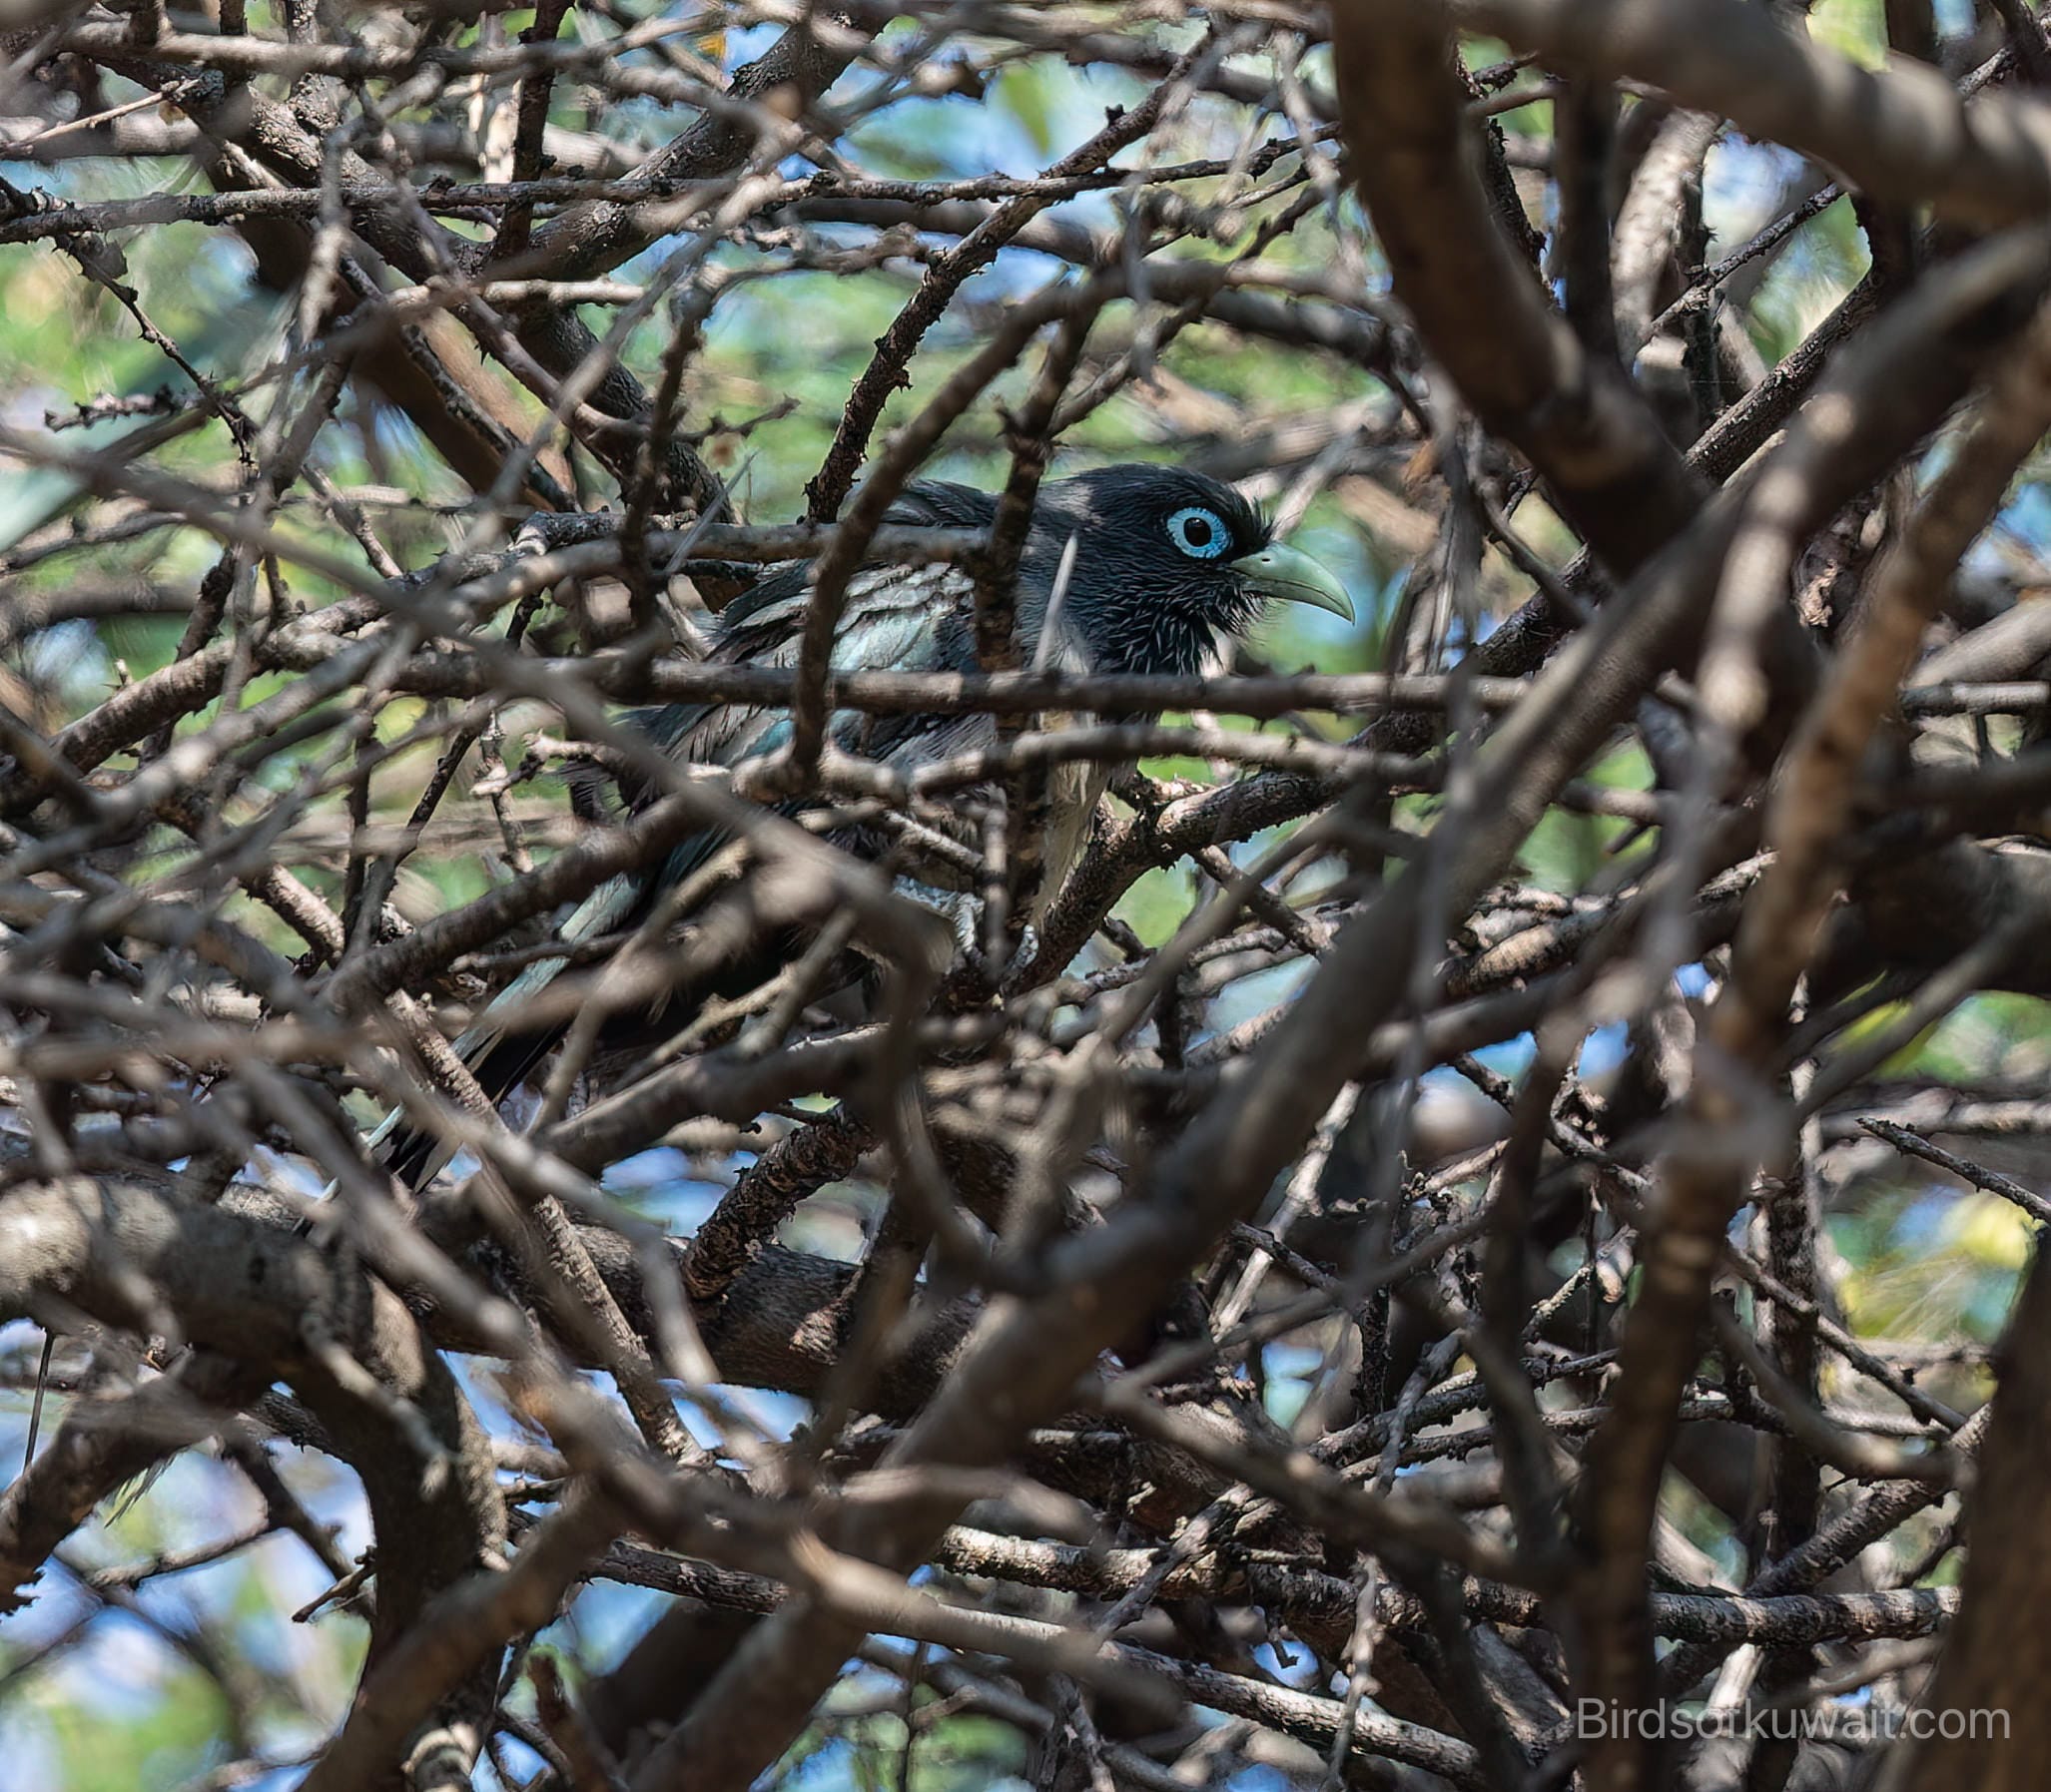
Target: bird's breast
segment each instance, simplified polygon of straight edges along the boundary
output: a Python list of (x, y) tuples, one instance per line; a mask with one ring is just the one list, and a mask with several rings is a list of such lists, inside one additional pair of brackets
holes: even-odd
[(1081, 859), (1089, 843), (1097, 805), (1108, 786), (1110, 769), (1099, 763), (1078, 762), (1056, 765), (1050, 772), (1048, 787), (1048, 809), (1041, 845), (1041, 878), (1029, 909), (1030, 918), (1036, 922), (1042, 917)]

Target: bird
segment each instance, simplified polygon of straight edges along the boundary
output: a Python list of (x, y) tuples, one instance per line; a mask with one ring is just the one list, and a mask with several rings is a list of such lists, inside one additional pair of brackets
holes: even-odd
[[(1309, 555), (1276, 539), (1269, 518), (1233, 487), (1193, 469), (1132, 462), (1089, 469), (1039, 486), (1017, 569), (1016, 610), (1021, 649), (1028, 665), (1086, 675), (1203, 674), (1277, 602), (1301, 604), (1353, 621), (1354, 607), (1339, 578)], [(977, 672), (974, 575), (957, 564), (868, 561), (850, 579), (830, 659), (831, 671)], [(678, 763), (731, 767), (779, 753), (792, 739), (789, 712), (756, 705), (693, 703), (636, 711), (624, 719)], [(815, 563), (793, 561), (767, 573), (716, 616), (704, 656), (709, 663), (797, 666)], [(558, 955), (533, 962), (489, 1002), (453, 1047), (494, 1101), (514, 1089), (548, 1053), (563, 1026), (523, 1027), (521, 1012), (563, 969)], [(997, 727), (991, 715), (869, 714), (837, 710), (827, 725), (831, 743), (903, 774), (995, 744)], [(556, 937), (569, 948), (641, 923), (662, 896), (708, 863), (723, 841), (702, 834), (680, 844), (660, 867), (623, 875), (594, 890), (561, 924)], [(1050, 780), (1036, 918), (1081, 854), (1110, 768), (1096, 764)], [(958, 482), (910, 482), (885, 514), (888, 524), (988, 531), (997, 517), (999, 496)], [(417, 1184), (439, 1168), (431, 1142), (403, 1134), (383, 1154), (387, 1170)], [(945, 887), (902, 877), (899, 887), (936, 907), (960, 902)], [(838, 843), (875, 858), (883, 839), (843, 834)], [(776, 968), (750, 961), (745, 988)]]

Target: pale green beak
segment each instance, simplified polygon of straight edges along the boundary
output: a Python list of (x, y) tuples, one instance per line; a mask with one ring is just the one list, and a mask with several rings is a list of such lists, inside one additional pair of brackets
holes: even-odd
[(1355, 619), (1355, 609), (1345, 588), (1333, 573), (1305, 552), (1277, 542), (1254, 554), (1246, 555), (1229, 563), (1249, 588), (1272, 600), (1308, 605), (1335, 614), (1350, 623)]

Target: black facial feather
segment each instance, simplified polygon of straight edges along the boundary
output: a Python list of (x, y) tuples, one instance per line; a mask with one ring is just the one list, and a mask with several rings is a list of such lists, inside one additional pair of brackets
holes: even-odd
[(1268, 546), (1272, 529), (1264, 516), (1232, 488), (1198, 473), (1170, 467), (1127, 465), (1093, 470), (1042, 487), (1021, 574), (1022, 611), (1036, 625), (1055, 589), (1061, 557), (1071, 537), (1075, 548), (1055, 626), (1079, 640), (1090, 668), (1101, 672), (1193, 674), (1214, 659), (1225, 637), (1241, 636), (1258, 619), (1263, 603), (1233, 563)]

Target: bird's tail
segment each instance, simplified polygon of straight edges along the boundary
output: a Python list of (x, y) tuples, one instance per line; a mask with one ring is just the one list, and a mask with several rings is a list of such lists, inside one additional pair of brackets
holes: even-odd
[[(551, 956), (529, 965), (490, 1000), (466, 1030), (451, 1045), (494, 1105), (525, 1081), (567, 1030), (563, 1021), (523, 1026), (525, 1011), (565, 968), (568, 956)], [(455, 1148), (430, 1130), (408, 1125), (400, 1108), (393, 1108), (365, 1140), (390, 1173), (411, 1189), (424, 1187), (451, 1159)], [(558, 929), (557, 939), (571, 948), (625, 927), (644, 905), (652, 879), (647, 872), (617, 876), (593, 891)]]

